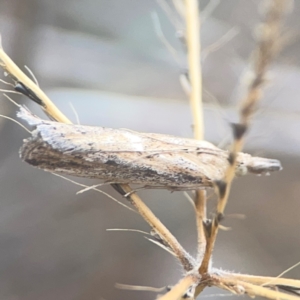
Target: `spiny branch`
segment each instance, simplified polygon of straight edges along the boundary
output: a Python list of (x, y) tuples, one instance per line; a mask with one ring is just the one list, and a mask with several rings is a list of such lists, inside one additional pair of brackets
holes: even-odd
[(206, 250), (199, 272), (202, 274), (208, 271), (209, 264), (219, 227), (220, 222), (224, 216), (224, 212), (228, 199), (232, 182), (234, 177), (237, 159), (237, 155), (242, 149), (244, 144), (245, 134), (248, 128), (252, 116), (256, 108), (257, 102), (262, 98), (263, 90), (266, 80), (267, 71), (274, 57), (279, 51), (282, 19), (288, 4), (288, 0), (272, 0), (269, 5), (265, 15), (265, 19), (264, 23), (260, 25), (257, 47), (253, 55), (253, 61), (252, 65), (253, 71), (253, 75), (248, 87), (247, 93), (241, 104), (240, 115), (240, 122), (236, 124), (232, 124), (234, 141), (230, 151), (228, 160), (229, 164), (224, 179), (219, 181), (215, 182), (216, 190), (219, 197), (216, 214), (208, 230), (208, 238)]

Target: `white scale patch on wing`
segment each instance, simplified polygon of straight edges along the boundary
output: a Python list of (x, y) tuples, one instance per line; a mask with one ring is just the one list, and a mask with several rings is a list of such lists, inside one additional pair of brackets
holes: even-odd
[(140, 152), (144, 151), (144, 147), (142, 142), (142, 138), (139, 135), (133, 134), (129, 132), (124, 132), (124, 136), (128, 139), (128, 141), (133, 148), (132, 151), (135, 151)]

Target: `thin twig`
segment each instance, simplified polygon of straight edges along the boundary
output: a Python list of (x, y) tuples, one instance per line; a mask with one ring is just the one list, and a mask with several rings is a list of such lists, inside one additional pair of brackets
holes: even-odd
[(260, 35), (258, 39), (257, 49), (254, 53), (253, 62), (253, 78), (250, 83), (245, 98), (243, 99), (240, 111), (240, 123), (233, 125), (234, 141), (228, 158), (229, 164), (224, 179), (216, 182), (216, 189), (218, 193), (219, 199), (217, 207), (217, 212), (209, 229), (209, 237), (204, 258), (199, 270), (201, 274), (206, 273), (209, 267), (209, 264), (219, 227), (218, 224), (223, 218), (224, 210), (227, 203), (232, 181), (234, 177), (237, 155), (243, 148), (245, 134), (249, 126), (250, 120), (255, 110), (257, 102), (261, 99), (267, 70), (279, 48), (281, 21), (287, 4), (287, 0), (273, 0), (270, 3), (265, 16), (265, 21), (260, 28)]
[(212, 283), (214, 285), (225, 290), (230, 290), (237, 294), (246, 294), (252, 297), (257, 296), (264, 297), (269, 299), (278, 300), (278, 299), (283, 300), (299, 300), (299, 297), (274, 290), (271, 290), (268, 288), (260, 286), (233, 278), (213, 276)]
[(32, 91), (38, 98), (43, 99), (44, 106), (43, 109), (49, 113), (51, 113), (52, 117), (56, 120), (63, 123), (71, 124), (71, 122), (53, 103), (41, 89), (23, 72), (17, 66), (4, 51), (1, 45), (1, 40), (0, 42), (0, 66), (12, 77), (14, 81), (20, 82)]
[(197, 0), (186, 0), (186, 36), (188, 52), (189, 72), (189, 76), (191, 84), (191, 91), (190, 100), (191, 108), (193, 116), (194, 130), (194, 135), (195, 139), (201, 140), (204, 138), (203, 117), (202, 94), (202, 76), (201, 72), (200, 51), (201, 51), (200, 44), (200, 33), (199, 9)]
[(165, 226), (153, 213), (146, 205), (136, 193), (132, 193), (132, 189), (127, 185), (122, 184), (121, 186), (125, 194), (130, 194), (130, 201), (135, 207), (139, 213), (144, 219), (153, 229), (160, 237), (164, 241), (167, 243), (181, 263), (185, 270), (188, 271), (192, 270), (195, 264), (193, 259), (182, 247), (174, 236), (170, 232)]
[[(194, 131), (194, 139), (204, 140), (204, 127), (203, 112), (202, 89), (202, 77), (200, 53), (201, 49), (200, 34), (200, 17), (198, 4), (198, 0), (185, 0), (186, 16), (186, 34), (189, 68), (189, 75), (191, 86), (190, 99), (190, 103), (193, 115)], [(197, 229), (198, 240), (197, 241), (197, 263), (200, 264), (203, 258), (206, 246), (206, 240), (204, 227), (204, 223), (206, 220), (206, 190), (197, 190), (195, 198), (195, 205)]]
[(181, 299), (181, 298), (188, 290), (190, 288), (197, 285), (198, 284), (200, 280), (199, 276), (198, 276), (194, 274), (190, 274), (192, 275), (188, 275), (182, 279), (174, 286), (172, 288), (169, 292), (162, 296), (163, 297), (158, 298), (158, 300), (176, 300)]
[(300, 288), (300, 280), (276, 277), (258, 276), (242, 274), (234, 273), (226, 273), (226, 271), (224, 275), (222, 272), (222, 277), (225, 275), (225, 277), (228, 277), (243, 281), (257, 285), (266, 286), (275, 286), (279, 285), (286, 286), (293, 288)]

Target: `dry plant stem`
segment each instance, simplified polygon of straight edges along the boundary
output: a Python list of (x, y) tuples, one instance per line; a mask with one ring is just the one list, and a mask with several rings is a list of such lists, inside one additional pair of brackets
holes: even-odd
[(0, 64), (3, 69), (17, 80), (23, 84), (36, 94), (38, 98), (43, 99), (44, 105), (43, 109), (47, 111), (52, 112), (52, 117), (56, 120), (63, 123), (71, 124), (71, 122), (53, 103), (41, 89), (29, 78), (22, 72), (10, 58), (4, 51), (0, 44)]
[(262, 89), (264, 85), (267, 69), (272, 61), (279, 48), (281, 21), (287, 5), (288, 0), (274, 0), (269, 3), (264, 22), (260, 27), (257, 48), (254, 54), (252, 68), (253, 66), (253, 76), (249, 84), (248, 90), (246, 95), (242, 102), (240, 112), (240, 124), (233, 124), (234, 142), (228, 159), (229, 165), (224, 180), (216, 183), (216, 189), (219, 195), (219, 199), (217, 207), (217, 212), (212, 223), (210, 234), (208, 239), (204, 258), (199, 270), (201, 274), (202, 274), (208, 271), (209, 264), (218, 231), (218, 223), (222, 220), (225, 207), (227, 203), (232, 181), (234, 177), (234, 171), (236, 164), (237, 152), (241, 151), (244, 143), (244, 135), (248, 128), (250, 119), (251, 119), (257, 103), (262, 98)]
[(132, 193), (132, 189), (127, 185), (122, 184), (121, 186), (125, 193), (131, 193), (130, 197), (131, 204), (135, 206), (137, 210), (144, 219), (155, 231), (162, 239), (162, 240), (168, 244), (176, 256), (179, 260), (186, 271), (189, 271), (193, 269), (195, 264), (193, 259), (182, 247), (177, 240), (158, 218), (154, 215), (152, 211), (150, 210), (136, 193)]
[[(198, 0), (185, 0), (186, 17), (186, 37), (188, 54), (189, 70), (189, 76), (191, 85), (190, 102), (193, 115), (194, 131), (194, 139), (204, 140), (204, 130), (202, 92), (202, 76), (200, 54), (201, 49), (200, 34), (200, 17), (198, 4)], [(195, 200), (196, 216), (198, 240), (197, 243), (198, 247), (197, 252), (197, 262), (200, 264), (203, 257), (206, 245), (206, 238), (203, 223), (206, 218), (206, 190), (197, 190)]]
[(200, 281), (200, 277), (194, 274), (190, 274), (186, 276), (181, 280), (174, 286), (172, 288), (169, 292), (162, 296), (163, 297), (157, 298), (160, 300), (176, 300), (181, 299), (183, 295), (187, 292), (187, 290), (193, 286), (196, 286)]
[[(146, 221), (169, 246), (181, 263), (186, 271), (190, 270), (194, 267), (194, 263), (192, 259), (179, 243), (175, 237), (170, 232), (151, 211), (138, 196), (127, 184), (120, 185), (118, 190), (122, 190), (126, 193), (132, 193), (128, 197), (141, 215)], [(71, 124), (71, 122), (52, 102), (40, 88), (21, 71), (4, 51), (0, 46), (0, 60), (1, 66), (15, 81), (20, 82), (26, 87), (33, 91), (42, 102), (42, 106), (46, 113), (57, 121), (63, 123)]]
[(270, 299), (279, 300), (277, 299), (284, 300), (299, 300), (299, 297), (288, 294), (274, 290), (271, 290), (267, 288), (250, 283), (243, 281), (238, 280), (225, 277), (213, 276), (212, 279), (212, 283), (213, 285), (223, 289), (228, 290), (236, 294), (246, 294), (251, 297), (258, 296), (264, 297)]
[(277, 277), (279, 278), (273, 277), (258, 276), (232, 273), (227, 273), (223, 274), (222, 273), (222, 277), (232, 278), (232, 279), (244, 281), (252, 284), (264, 286), (273, 286), (278, 285), (287, 286), (295, 288), (300, 288), (300, 282), (299, 280), (283, 278)]
[(200, 20), (198, 2), (197, 0), (185, 0), (186, 8), (186, 37), (188, 53), (189, 73), (190, 80), (191, 86), (190, 103), (192, 111), (193, 116), (194, 128), (194, 135), (195, 139), (202, 140), (204, 136), (203, 119), (203, 109), (201, 97), (202, 97), (202, 77), (201, 73), (200, 48)]

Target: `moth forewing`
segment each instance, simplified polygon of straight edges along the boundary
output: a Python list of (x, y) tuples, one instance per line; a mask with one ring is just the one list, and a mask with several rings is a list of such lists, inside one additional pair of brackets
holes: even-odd
[[(78, 125), (72, 125), (43, 120), (33, 115), (23, 107), (17, 115), (35, 127), (31, 137), (25, 140), (20, 152), (22, 159), (32, 165), (47, 171), (88, 178), (98, 178), (111, 183), (128, 183), (173, 190), (188, 190), (212, 187), (214, 181), (223, 178), (228, 164), (228, 153), (205, 141), (201, 141), (160, 134), (140, 133), (125, 129), (113, 129), (109, 128)], [(280, 161), (275, 160), (253, 157), (248, 154), (239, 153), (236, 174), (241, 175), (250, 172), (260, 174), (281, 169)]]

